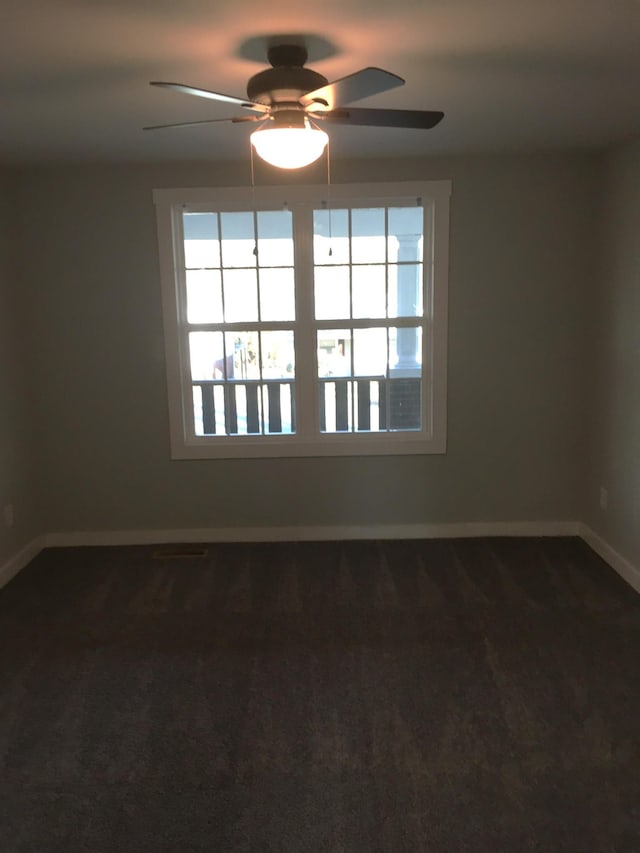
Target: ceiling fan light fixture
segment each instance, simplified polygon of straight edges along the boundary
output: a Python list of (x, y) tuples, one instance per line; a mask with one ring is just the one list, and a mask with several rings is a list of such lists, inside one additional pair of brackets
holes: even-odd
[(274, 126), (258, 129), (251, 134), (251, 143), (259, 157), (268, 163), (279, 168), (290, 169), (302, 168), (316, 161), (323, 153), (328, 141), (328, 136), (326, 132), (311, 125), (306, 117), (301, 117), (299, 113), (292, 119), (281, 118), (281, 114), (274, 115)]

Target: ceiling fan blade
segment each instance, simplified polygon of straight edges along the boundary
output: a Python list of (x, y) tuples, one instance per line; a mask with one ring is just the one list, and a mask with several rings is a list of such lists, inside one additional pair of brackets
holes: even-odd
[(259, 103), (245, 99), (241, 99), (237, 97), (215, 92), (205, 89), (177, 83), (156, 81), (152, 81), (149, 85), (170, 89), (187, 94), (232, 104), (260, 112), (264, 112), (268, 111), (269, 107)]
[(439, 123), (445, 114), (440, 111), (430, 111), (356, 108), (343, 108), (326, 112), (310, 113), (310, 117), (336, 124), (423, 129), (430, 129)]
[(392, 73), (376, 67), (368, 67), (307, 93), (300, 98), (300, 103), (306, 106), (316, 104), (320, 107), (331, 110), (342, 104), (347, 104), (385, 91), (405, 84), (404, 79)]
[(186, 127), (221, 122), (229, 122), (233, 123), (246, 122), (257, 122), (265, 120), (266, 117), (250, 116), (235, 117), (215, 119), (192, 121), (143, 127), (144, 131), (151, 130)]

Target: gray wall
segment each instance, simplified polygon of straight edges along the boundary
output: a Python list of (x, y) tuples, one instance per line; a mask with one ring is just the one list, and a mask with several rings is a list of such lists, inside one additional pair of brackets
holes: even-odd
[(28, 168), (19, 172), (19, 226), (33, 315), (28, 338), (37, 358), (39, 440), (43, 442), (42, 484), (45, 490), (45, 526), (48, 531), (288, 525), (354, 525), (468, 521), (573, 520), (578, 514), (587, 446), (585, 423), (586, 312), (595, 283), (595, 233), (599, 160), (595, 155), (570, 153), (523, 156), (335, 164), (333, 181), (453, 179), (451, 242), (448, 453), (444, 456), (387, 458), (188, 461), (170, 460), (153, 187), (246, 183), (248, 170), (192, 165)]
[[(585, 522), (634, 566), (640, 566), (640, 140), (612, 152), (607, 158), (603, 175), (604, 201), (602, 212), (603, 253), (600, 271), (601, 283), (593, 327), (589, 407), (589, 419), (593, 427), (583, 511)], [(605, 512), (599, 505), (599, 486), (608, 489), (608, 507)]]
[(33, 422), (30, 407), (29, 377), (31, 373), (29, 362), (29, 351), (24, 345), (24, 334), (28, 323), (18, 256), (15, 251), (16, 245), (13, 185), (7, 172), (0, 170), (0, 512), (5, 505), (13, 503), (15, 524), (10, 530), (5, 526), (4, 519), (0, 513), (0, 566), (29, 542), (40, 532), (36, 509), (37, 491), (33, 467), (34, 438), (31, 433)]

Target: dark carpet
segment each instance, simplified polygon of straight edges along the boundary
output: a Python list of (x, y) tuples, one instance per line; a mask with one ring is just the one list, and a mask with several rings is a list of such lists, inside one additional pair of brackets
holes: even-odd
[(0, 811), (1, 853), (252, 851), (283, 853), (310, 851), (565, 851), (608, 853), (640, 851), (640, 598), (579, 539), (478, 539), (474, 540), (210, 545), (205, 559), (153, 559), (155, 548), (47, 549), (0, 593)]

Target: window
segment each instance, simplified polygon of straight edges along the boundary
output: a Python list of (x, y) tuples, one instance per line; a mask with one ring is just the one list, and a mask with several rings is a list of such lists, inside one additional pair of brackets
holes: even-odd
[(155, 190), (157, 210), (165, 331), (172, 455), (177, 458), (443, 453), (446, 445), (446, 360), (449, 181), (414, 184), (342, 185), (327, 187)]

